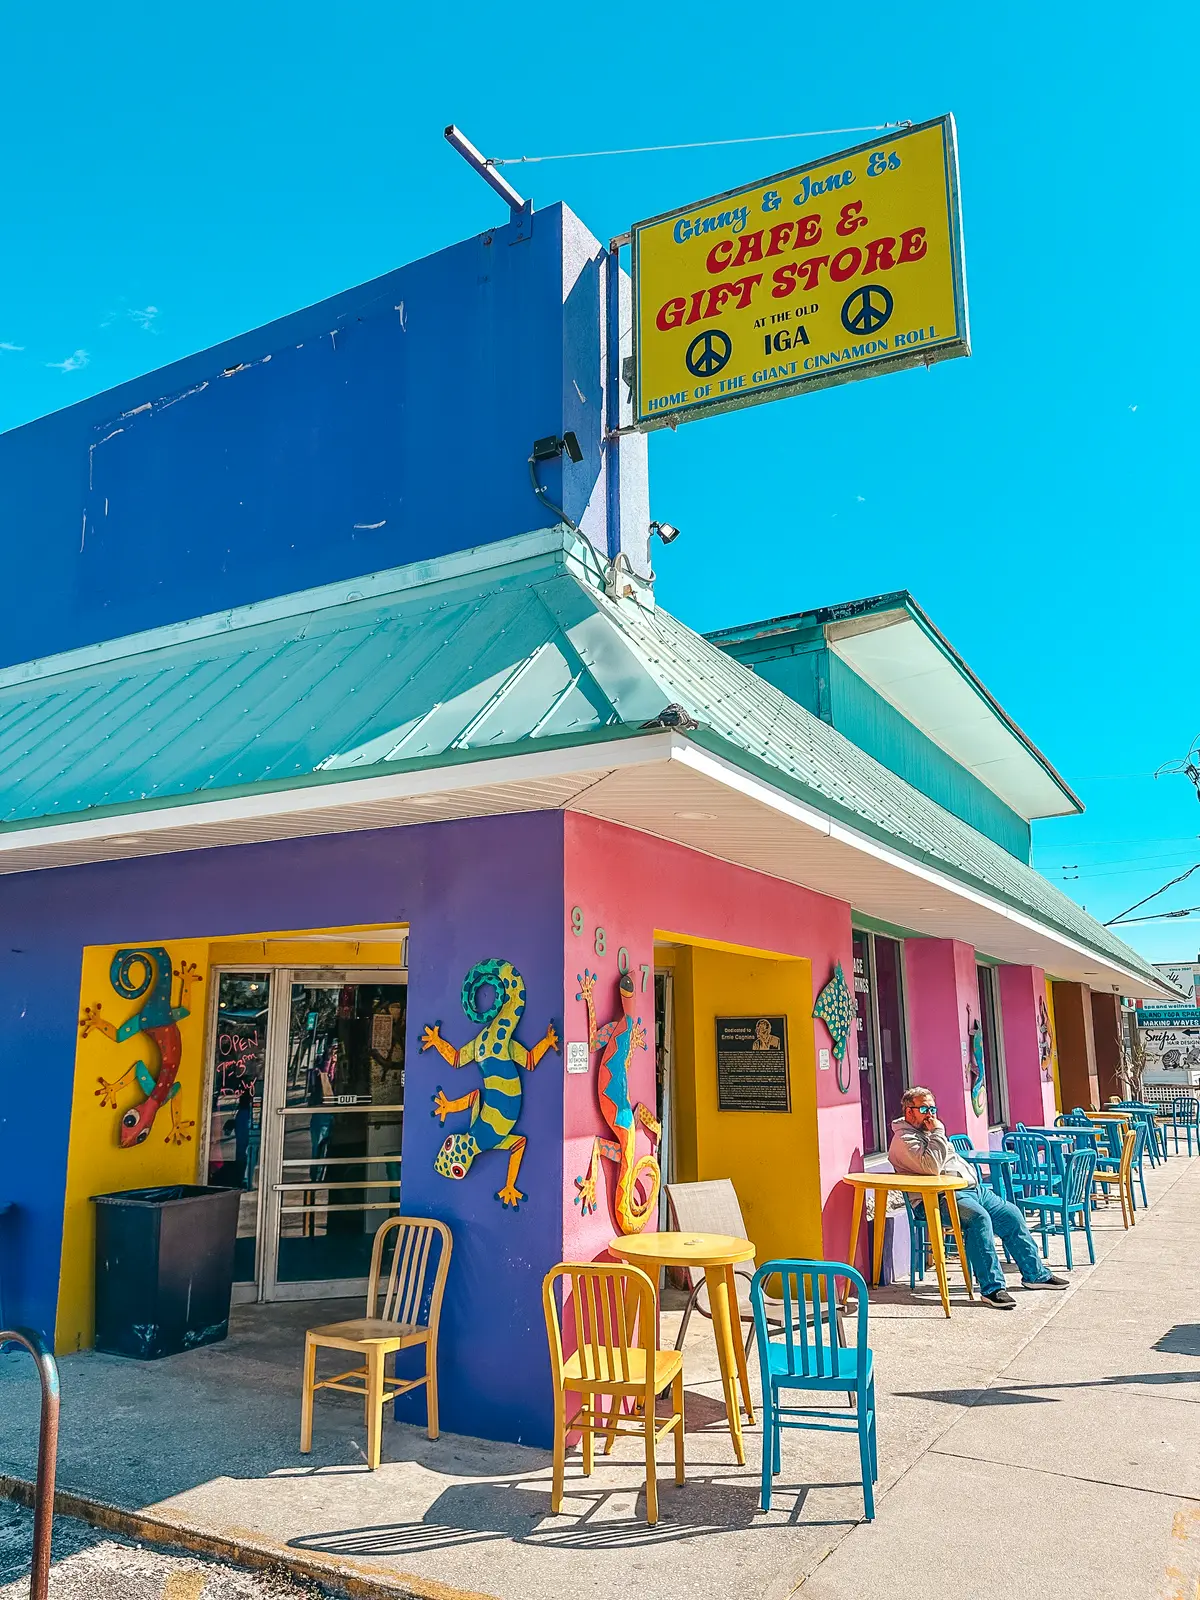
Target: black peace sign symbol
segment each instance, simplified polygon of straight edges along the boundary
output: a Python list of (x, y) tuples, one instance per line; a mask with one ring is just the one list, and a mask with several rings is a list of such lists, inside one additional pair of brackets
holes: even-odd
[(718, 374), (729, 361), (732, 353), (732, 344), (728, 335), (719, 330), (706, 330), (695, 337), (688, 347), (685, 358), (687, 368), (695, 376), (705, 378)]
[(852, 293), (843, 304), (841, 312), (841, 322), (848, 332), (861, 335), (873, 334), (885, 325), (891, 316), (894, 304), (892, 295), (884, 286), (877, 285), (866, 285)]

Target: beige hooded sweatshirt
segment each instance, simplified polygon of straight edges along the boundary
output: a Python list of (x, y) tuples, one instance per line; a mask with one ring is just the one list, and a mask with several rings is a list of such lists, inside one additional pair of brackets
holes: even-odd
[(887, 1155), (895, 1171), (915, 1175), (950, 1175), (966, 1179), (973, 1187), (976, 1183), (976, 1172), (955, 1150), (940, 1122), (929, 1132), (914, 1126), (902, 1117), (891, 1122), (893, 1134)]

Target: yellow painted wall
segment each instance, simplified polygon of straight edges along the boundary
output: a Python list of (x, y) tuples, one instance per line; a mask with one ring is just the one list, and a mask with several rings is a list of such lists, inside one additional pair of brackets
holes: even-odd
[[(368, 967), (396, 965), (400, 958), (400, 945), (361, 942), (332, 929), (329, 941), (295, 941), (290, 931), (235, 940), (166, 942), (175, 970), (183, 960), (196, 964), (200, 981), (193, 985), (191, 1014), (179, 1022), (182, 1050), (176, 1106), (187, 1135), (181, 1145), (170, 1142), (170, 1108), (162, 1108), (144, 1145), (122, 1150), (117, 1133), (121, 1116), (145, 1097), (132, 1080), (118, 1093), (117, 1106), (101, 1107), (97, 1093), (100, 1077), (113, 1082), (139, 1058), (156, 1074), (155, 1045), (140, 1034), (119, 1045), (95, 1030), (78, 1039), (68, 1160), (55, 1348), (62, 1354), (91, 1346), (94, 1335), (94, 1211), (90, 1196), (125, 1189), (204, 1181), (197, 1169), (204, 1123), (201, 1107), (207, 1067), (206, 1030), (214, 968), (225, 966)], [(109, 972), (116, 949), (162, 942), (151, 938), (84, 948), (79, 1009), (101, 1003), (103, 1017), (119, 1027), (142, 1002), (122, 1000), (112, 989)]]
[[(132, 1079), (117, 1095), (117, 1106), (100, 1107), (99, 1080), (113, 1081), (140, 1058), (154, 1074), (159, 1066), (155, 1044), (141, 1033), (119, 1044), (95, 1030), (78, 1040), (68, 1159), (56, 1340), (59, 1353), (90, 1347), (94, 1330), (94, 1209), (88, 1197), (117, 1190), (195, 1181), (203, 1078), (205, 1020), (208, 1000), (207, 945), (204, 941), (172, 941), (166, 945), (176, 971), (182, 960), (197, 964), (201, 981), (193, 984), (190, 1015), (179, 1022), (182, 1049), (178, 1078), (181, 1087), (175, 1102), (185, 1137), (179, 1146), (170, 1141), (170, 1106), (161, 1109), (144, 1144), (123, 1150), (117, 1141), (121, 1115), (146, 1098)], [(108, 971), (117, 948), (129, 948), (135, 940), (121, 946), (88, 946), (83, 953), (80, 1006), (101, 1004), (104, 1018), (119, 1027), (143, 1002), (122, 1000), (112, 988)], [(179, 982), (175, 980), (173, 994), (178, 1004)]]
[[(684, 945), (675, 951), (675, 1084), (677, 1173), (681, 1182), (726, 1177), (734, 1182), (748, 1232), (761, 1262), (773, 1257), (822, 1256), (822, 1230), (810, 963), (804, 960), (780, 960)], [(716, 1017), (783, 1013), (787, 1018), (791, 1099), (791, 1112), (721, 1112), (718, 1108), (715, 1026)]]

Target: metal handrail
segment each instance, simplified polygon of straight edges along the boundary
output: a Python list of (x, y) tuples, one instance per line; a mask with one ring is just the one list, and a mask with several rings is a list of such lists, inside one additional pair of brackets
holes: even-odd
[(51, 1544), (60, 1406), (60, 1384), (58, 1367), (54, 1356), (39, 1333), (24, 1327), (0, 1331), (0, 1351), (7, 1343), (17, 1343), (23, 1346), (35, 1361), (41, 1385), (41, 1397), (38, 1460), (34, 1499), (33, 1548), (29, 1600), (47, 1600), (51, 1559)]

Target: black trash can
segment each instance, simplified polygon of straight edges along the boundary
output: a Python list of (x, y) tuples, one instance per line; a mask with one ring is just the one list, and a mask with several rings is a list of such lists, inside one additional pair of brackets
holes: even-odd
[(92, 1196), (96, 1209), (95, 1349), (147, 1361), (223, 1340), (228, 1332), (240, 1190), (181, 1184)]

